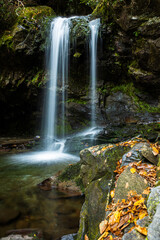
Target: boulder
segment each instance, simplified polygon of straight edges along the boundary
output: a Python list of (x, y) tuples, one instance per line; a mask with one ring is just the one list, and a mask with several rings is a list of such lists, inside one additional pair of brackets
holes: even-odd
[(90, 240), (98, 239), (100, 235), (99, 228), (99, 223), (104, 219), (105, 215), (105, 210), (106, 206), (109, 202), (109, 193), (113, 187), (113, 172), (108, 172), (108, 174), (107, 174), (101, 178), (90, 183), (85, 192), (85, 202), (83, 205), (81, 212), (80, 219), (80, 223), (77, 240), (84, 239), (86, 232)]
[(139, 194), (143, 194), (142, 193), (149, 185), (146, 180), (137, 173), (138, 172), (132, 173), (130, 170), (132, 169), (129, 167), (127, 167), (119, 177), (117, 181), (116, 187), (115, 188), (115, 192), (114, 201), (116, 202), (119, 200), (126, 199), (127, 201), (127, 198), (129, 191), (136, 191), (138, 195)]
[(114, 144), (112, 145), (108, 144), (104, 144), (106, 145), (99, 145), (88, 148), (85, 149), (80, 152), (80, 161), (81, 167), (80, 172), (80, 176), (82, 179), (84, 187), (87, 187), (91, 182), (101, 178), (107, 174), (105, 173), (111, 173), (115, 170), (117, 161), (118, 161), (129, 148), (130, 147), (122, 146), (117, 146)]
[(152, 189), (147, 202), (147, 210), (150, 217), (153, 217), (155, 215), (157, 207), (160, 203), (160, 186), (156, 186), (158, 187), (152, 188)]
[(18, 218), (20, 216), (20, 212), (18, 210), (14, 209), (13, 208), (8, 206), (4, 206), (0, 212), (0, 224), (3, 225), (9, 223), (14, 220)]
[(122, 160), (122, 166), (127, 165), (130, 163), (135, 161), (136, 162), (140, 161), (145, 162), (147, 160), (152, 163), (152, 164), (157, 165), (158, 161), (158, 156), (155, 156), (153, 153), (153, 151), (149, 143), (145, 142), (142, 142), (135, 144), (133, 148), (130, 151), (123, 155)]
[(151, 223), (148, 228), (148, 236), (147, 234), (148, 240), (153, 240), (158, 239), (156, 240), (160, 239), (160, 226), (159, 228), (160, 224), (160, 202), (158, 206), (157, 206), (155, 214)]

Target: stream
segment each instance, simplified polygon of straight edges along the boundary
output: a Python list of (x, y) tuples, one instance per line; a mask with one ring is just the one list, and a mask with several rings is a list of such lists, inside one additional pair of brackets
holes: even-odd
[(44, 157), (46, 153), (38, 152), (38, 155), (34, 153), (14, 154), (6, 154), (0, 155), (0, 237), (4, 237), (8, 230), (30, 228), (37, 228), (42, 230), (45, 240), (54, 239), (54, 240), (66, 234), (73, 233), (78, 230), (79, 222), (79, 217), (80, 211), (83, 201), (83, 197), (69, 197), (66, 193), (57, 191), (55, 188), (50, 191), (44, 191), (39, 189), (37, 185), (39, 183), (52, 175), (69, 164), (76, 162), (79, 158), (66, 154), (67, 155), (58, 156), (58, 161), (55, 160), (53, 151), (48, 161)]

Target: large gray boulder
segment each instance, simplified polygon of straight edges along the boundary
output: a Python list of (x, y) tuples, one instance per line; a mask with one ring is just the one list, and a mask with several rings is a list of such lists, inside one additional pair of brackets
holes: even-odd
[(116, 203), (119, 200), (126, 199), (127, 201), (127, 198), (129, 191), (136, 191), (138, 195), (139, 194), (143, 194), (141, 193), (149, 186), (146, 180), (137, 173), (138, 172), (132, 173), (130, 170), (132, 169), (129, 167), (127, 167), (119, 177), (117, 182), (117, 186), (115, 188), (115, 194), (114, 199)]

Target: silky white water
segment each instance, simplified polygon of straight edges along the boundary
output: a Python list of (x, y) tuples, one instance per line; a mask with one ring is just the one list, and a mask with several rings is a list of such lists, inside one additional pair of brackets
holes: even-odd
[(96, 126), (96, 91), (97, 73), (96, 60), (97, 62), (97, 47), (98, 33), (100, 25), (100, 19), (97, 19), (90, 21), (89, 26), (91, 31), (90, 46), (90, 53), (91, 63), (90, 67), (91, 77), (91, 126), (92, 128)]
[(70, 19), (58, 17), (52, 21), (50, 31), (50, 45), (49, 68), (49, 87), (47, 95), (46, 113), (44, 132), (45, 137), (46, 141), (46, 146), (45, 148), (49, 150), (51, 146), (54, 150), (53, 142), (57, 137), (56, 124), (58, 111), (57, 96), (58, 81), (60, 78), (60, 97), (59, 101), (61, 101), (61, 114), (61, 134), (63, 139), (65, 135), (65, 106), (66, 94), (65, 87), (68, 81), (68, 60), (69, 38), (69, 23)]

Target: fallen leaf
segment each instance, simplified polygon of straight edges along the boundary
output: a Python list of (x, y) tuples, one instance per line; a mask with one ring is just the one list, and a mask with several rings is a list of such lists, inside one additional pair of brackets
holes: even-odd
[(146, 236), (147, 236), (147, 229), (144, 227), (142, 227), (138, 225), (135, 226), (137, 227), (135, 227), (137, 231)]
[(152, 152), (154, 156), (157, 156), (159, 154), (159, 150), (157, 148), (153, 147), (152, 148), (153, 151)]
[(148, 187), (148, 188), (144, 190), (142, 194), (148, 195), (150, 192), (150, 187)]
[(131, 168), (130, 171), (132, 174), (136, 172), (136, 169), (135, 168)]
[(141, 199), (135, 202), (134, 205), (135, 206), (142, 205), (140, 204), (144, 203), (144, 198), (141, 198)]
[(104, 232), (100, 237), (99, 239), (98, 237), (98, 240), (102, 240), (104, 238), (108, 236), (108, 232)]
[(105, 220), (103, 221), (99, 224), (100, 234), (101, 234), (106, 230), (108, 223), (108, 222), (109, 221)]
[(128, 181), (125, 186), (125, 188), (128, 188), (129, 184)]
[(110, 193), (112, 199), (114, 197), (115, 191), (113, 189)]
[(114, 216), (117, 223), (119, 223), (120, 219), (120, 213), (121, 212), (118, 211), (114, 212)]
[(126, 157), (130, 157), (132, 154), (132, 152), (128, 152), (126, 155)]
[(143, 211), (139, 213), (139, 218), (140, 220), (144, 218), (144, 217), (148, 215), (147, 211)]
[(85, 234), (85, 240), (89, 240), (88, 236)]

